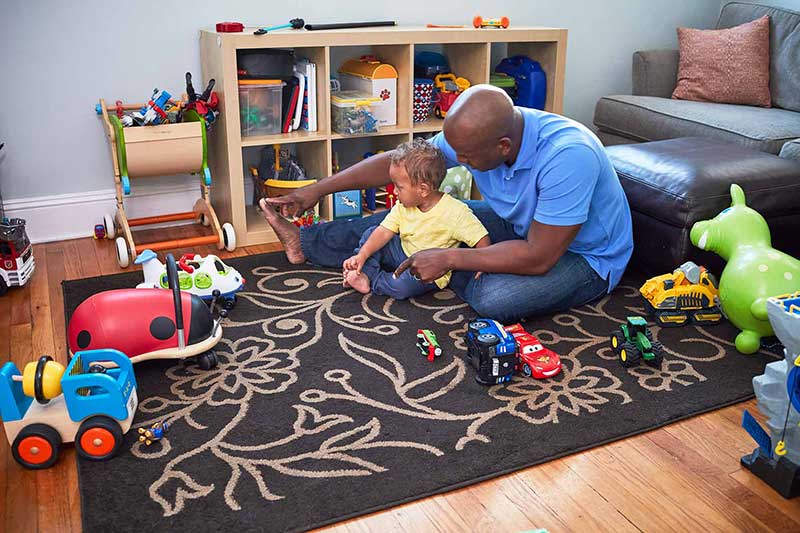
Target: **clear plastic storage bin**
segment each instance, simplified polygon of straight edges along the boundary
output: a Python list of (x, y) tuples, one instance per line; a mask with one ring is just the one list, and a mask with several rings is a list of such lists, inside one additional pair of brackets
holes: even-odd
[(381, 99), (359, 91), (341, 91), (331, 95), (332, 113), (332, 131), (345, 135), (354, 135), (378, 132), (378, 121), (374, 114), (374, 106), (380, 105)]
[(281, 133), (282, 103), (282, 95), (284, 82), (255, 82), (239, 80), (239, 97), (241, 132), (242, 136), (264, 135)]

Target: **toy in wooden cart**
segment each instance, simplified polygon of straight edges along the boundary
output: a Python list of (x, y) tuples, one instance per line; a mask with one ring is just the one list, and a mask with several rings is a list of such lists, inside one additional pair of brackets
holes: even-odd
[(537, 338), (528, 332), (519, 323), (504, 328), (498, 321), (484, 318), (480, 318), (468, 322), (466, 340), (468, 351), (468, 360), (477, 371), (476, 382), (485, 385), (492, 385), (511, 381), (514, 372), (518, 371), (529, 377), (540, 379), (553, 377), (560, 372), (562, 367), (560, 359), (554, 352), (543, 347)]
[(551, 378), (559, 374), (563, 368), (559, 356), (549, 349), (543, 346), (537, 337), (526, 331), (522, 325), (518, 323), (503, 328), (508, 332), (512, 334), (517, 344), (517, 351), (518, 359), (515, 370), (528, 377), (539, 379)]
[(791, 498), (800, 495), (800, 291), (788, 295), (769, 298), (767, 302), (768, 317), (776, 335), (785, 347), (784, 359), (770, 363), (766, 366), (764, 374), (753, 378), (753, 384), (759, 410), (768, 418), (767, 425), (769, 433), (762, 428), (749, 412), (744, 412), (742, 425), (759, 446), (752, 453), (741, 458), (741, 464), (747, 468), (784, 497)]
[(638, 316), (628, 316), (625, 324), (621, 324), (619, 330), (612, 333), (610, 339), (612, 349), (623, 367), (627, 368), (636, 365), (642, 360), (648, 365), (657, 368), (661, 368), (663, 359), (664, 351), (660, 342), (654, 340), (652, 333), (648, 328), (646, 320)]
[[(236, 238), (233, 226), (229, 222), (221, 225), (210, 201), (211, 173), (208, 164), (207, 134), (206, 121), (198, 112), (199, 107), (182, 111), (182, 122), (177, 124), (165, 123), (145, 128), (124, 128), (117, 114), (111, 113), (102, 98), (96, 108), (97, 113), (102, 116), (112, 155), (117, 207), (115, 216), (107, 214), (104, 218), (106, 237), (115, 240), (118, 262), (123, 269), (144, 249), (156, 250), (216, 244), (219, 249), (235, 250)], [(127, 217), (124, 201), (131, 191), (131, 178), (162, 175), (196, 173), (201, 176), (200, 197), (194, 204), (192, 211), (131, 219)], [(211, 226), (214, 234), (183, 239), (153, 242), (137, 245), (130, 229), (134, 227), (182, 220), (194, 220), (205, 226)]]
[(712, 325), (721, 322), (722, 314), (719, 308), (718, 280), (705, 268), (690, 261), (683, 264), (671, 273), (651, 278), (642, 285), (640, 291), (657, 325), (665, 327), (681, 326), (691, 323), (698, 325)]
[(25, 220), (18, 218), (2, 218), (0, 222), (0, 296), (5, 295), (9, 287), (18, 286), (23, 286), (29, 281), (35, 270), (35, 262), (32, 252), (32, 246), (28, 238), (25, 228)]
[(505, 16), (498, 18), (489, 19), (485, 19), (477, 14), (473, 19), (473, 26), (476, 28), (484, 28), (488, 27), (497, 28), (502, 28), (504, 29), (509, 27), (510, 21), (509, 17)]
[(137, 386), (131, 362), (123, 353), (108, 349), (77, 352), (66, 368), (48, 356), (41, 356), (37, 362), (28, 363), (21, 374), (13, 362), (7, 362), (0, 370), (0, 412), (14, 459), (26, 469), (46, 469), (57, 461), (63, 443), (74, 442), (79, 455), (86, 459), (100, 461), (113, 457), (119, 449), (124, 435), (130, 428), (138, 405)]
[[(186, 83), (187, 102), (181, 109), (196, 111), (200, 116), (204, 118), (206, 128), (210, 130), (219, 115), (218, 106), (219, 102), (217, 93), (213, 91), (215, 84), (215, 78), (210, 79), (208, 84), (203, 92), (199, 96), (195, 91), (192, 84), (192, 77), (190, 72), (185, 73)], [(178, 118), (179, 123), (183, 118), (182, 113)]]
[(435, 358), (442, 355), (442, 350), (438, 342), (438, 340), (434, 332), (429, 329), (418, 329), (416, 346), (424, 356), (426, 356), (429, 361), (433, 362)]
[(732, 324), (741, 330), (735, 340), (736, 350), (747, 355), (759, 350), (762, 337), (770, 336), (774, 333), (767, 314), (767, 299), (773, 295), (795, 292), (800, 284), (800, 261), (771, 247), (771, 238), (769, 228), (764, 218), (757, 212), (746, 205), (744, 190), (739, 186), (733, 183), (730, 188), (732, 204), (711, 220), (696, 222), (689, 233), (692, 243), (701, 249), (716, 253), (727, 261), (719, 282), (719, 296), (721, 309)]
[(470, 83), (466, 78), (460, 77), (456, 77), (453, 73), (441, 74), (437, 75), (434, 81), (434, 85), (437, 91), (433, 99), (434, 104), (433, 109), (435, 117), (442, 119), (446, 116), (447, 112), (461, 93), (470, 87)]
[[(235, 269), (227, 265), (218, 257), (214, 255), (201, 256), (194, 254), (184, 254), (178, 261), (178, 281), (181, 291), (185, 291), (198, 296), (207, 302), (211, 302), (215, 297), (222, 300), (224, 309), (232, 309), (236, 301), (236, 294), (244, 288), (245, 281), (242, 275)], [(136, 289), (145, 289), (156, 288), (165, 289), (169, 288), (169, 282), (166, 265), (160, 262), (156, 254), (150, 250), (144, 250), (137, 258), (136, 263), (143, 266), (144, 281), (138, 285)]]
[(138, 438), (139, 441), (145, 443), (146, 446), (150, 446), (154, 442), (161, 440), (170, 426), (166, 421), (154, 423), (150, 428), (138, 428), (139, 437)]
[(73, 312), (67, 328), (67, 342), (71, 353), (92, 349), (114, 349), (123, 352), (135, 363), (151, 359), (181, 359), (194, 361), (203, 370), (212, 369), (218, 362), (212, 350), (222, 337), (221, 323), (227, 315), (227, 311), (216, 306), (219, 294), (213, 295), (209, 306), (199, 296), (180, 290), (177, 261), (168, 253), (166, 269), (169, 289), (119, 289), (97, 293), (84, 300)]

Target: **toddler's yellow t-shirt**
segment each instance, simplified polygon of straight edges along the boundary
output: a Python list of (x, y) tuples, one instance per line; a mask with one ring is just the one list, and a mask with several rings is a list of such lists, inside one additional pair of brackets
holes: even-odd
[[(421, 211), (416, 207), (408, 208), (397, 202), (383, 221), (381, 226), (399, 235), (403, 251), (409, 256), (419, 251), (428, 249), (457, 247), (462, 242), (473, 248), (488, 232), (466, 204), (445, 193), (438, 203), (426, 213)], [(439, 288), (445, 288), (449, 283), (451, 271), (434, 281)]]

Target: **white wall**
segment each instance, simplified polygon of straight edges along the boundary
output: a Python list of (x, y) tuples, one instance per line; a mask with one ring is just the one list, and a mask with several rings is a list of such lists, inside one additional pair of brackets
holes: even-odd
[[(100, 122), (93, 110), (98, 98), (143, 101), (156, 86), (181, 94), (184, 74), (189, 69), (199, 81), (198, 29), (212, 26), (216, 21), (235, 20), (250, 25), (273, 25), (301, 15), (308, 22), (393, 19), (402, 24), (469, 24), (473, 15), (496, 16), (509, 15), (513, 24), (565, 27), (568, 31), (565, 114), (590, 125), (595, 102), (601, 95), (630, 92), (631, 53), (637, 49), (676, 47), (675, 26), (713, 27), (720, 7), (720, 0), (468, 0), (461, 2), (420, 0), (283, 1), (243, 0), (235, 3), (205, 0), (148, 0), (121, 2), (92, 0), (1, 0), (0, 5), (0, 141), (7, 144), (0, 156), (0, 189), (5, 200), (107, 190), (113, 188), (110, 155)], [(186, 183), (187, 177), (168, 178), (168, 184)]]

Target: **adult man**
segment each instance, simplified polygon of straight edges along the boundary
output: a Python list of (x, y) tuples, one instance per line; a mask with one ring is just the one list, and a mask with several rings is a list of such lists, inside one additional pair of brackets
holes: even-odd
[[(449, 110), (442, 131), (430, 141), (444, 152), (448, 167), (463, 165), (470, 170), (485, 201), (468, 203), (488, 231), (493, 245), (479, 249), (424, 250), (411, 256), (397, 269), (398, 274), (407, 269), (422, 281), (433, 281), (452, 269), (451, 288), (481, 315), (507, 322), (534, 315), (548, 313), (587, 303), (611, 290), (618, 283), (632, 252), (632, 232), (629, 208), (618, 178), (598, 139), (583, 126), (564, 117), (532, 109), (515, 107), (504, 91), (490, 86), (478, 85), (466, 90)], [(364, 229), (380, 223), (385, 213), (353, 221), (337, 221), (300, 231), (261, 201), (265, 216), (284, 245), (289, 260), (294, 263), (310, 262), (324, 266), (339, 267), (357, 245)], [(284, 215), (294, 214), (315, 205), (322, 195), (344, 190), (373, 187), (388, 184), (389, 153), (376, 155), (322, 181), (281, 198), (268, 199), (268, 203), (280, 208)]]

